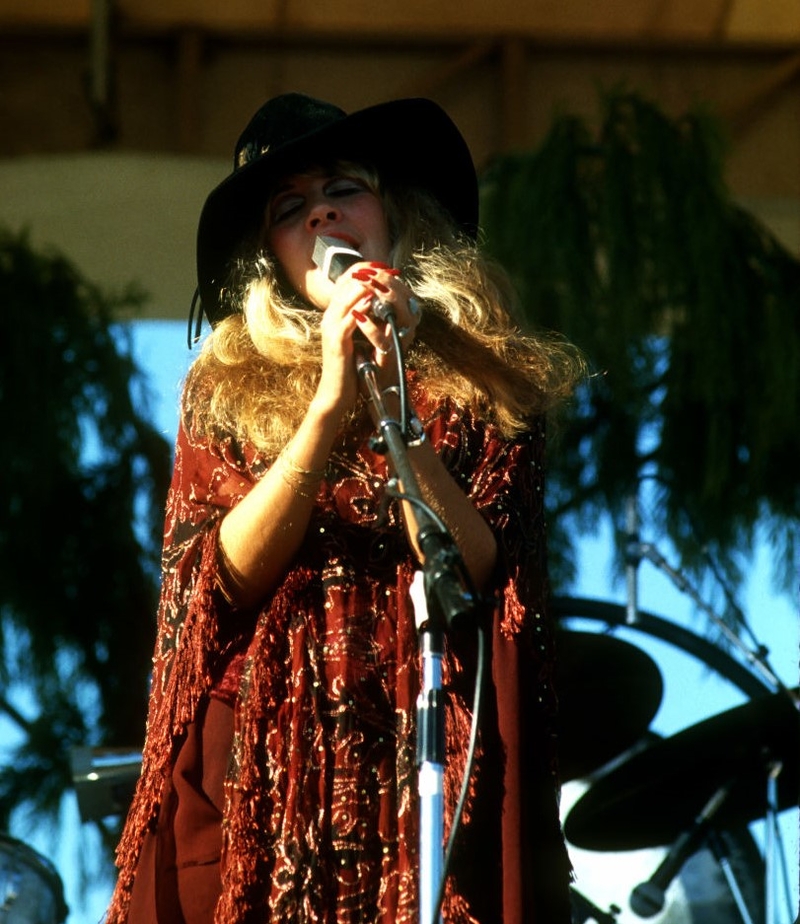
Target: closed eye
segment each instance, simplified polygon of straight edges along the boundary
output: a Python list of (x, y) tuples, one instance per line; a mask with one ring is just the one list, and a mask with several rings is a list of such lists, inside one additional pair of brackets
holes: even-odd
[[(269, 206), (269, 224), (274, 225), (288, 220), (303, 208), (307, 198), (304, 193), (291, 188), (278, 191)], [(325, 182), (322, 191), (324, 196), (332, 199), (343, 198), (371, 192), (370, 188), (365, 182), (358, 178), (345, 176), (333, 176)]]
[(290, 217), (302, 207), (304, 200), (302, 196), (296, 195), (286, 195), (276, 200), (271, 204), (270, 217), (272, 224), (278, 223)]
[(335, 177), (325, 185), (325, 193), (333, 197), (338, 197), (347, 196), (369, 191), (367, 184), (357, 178), (345, 177)]

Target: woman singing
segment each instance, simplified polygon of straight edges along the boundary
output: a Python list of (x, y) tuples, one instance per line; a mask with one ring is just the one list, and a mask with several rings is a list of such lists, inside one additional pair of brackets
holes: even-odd
[[(477, 248), (477, 178), (467, 146), (447, 114), (427, 99), (398, 100), (347, 115), (335, 106), (296, 93), (269, 100), (253, 117), (236, 146), (234, 171), (208, 196), (199, 221), (198, 270), (201, 305), (213, 328), (184, 385), (172, 483), (167, 503), (159, 625), (142, 773), (118, 851), (119, 878), (107, 919), (110, 924), (286, 924), (401, 924), (418, 921), (419, 836), (415, 724), (420, 645), (408, 588), (425, 558), (418, 529), (419, 507), (395, 496), (392, 458), (375, 438), (379, 415), (358, 368), (368, 365), (387, 413), (400, 419), (403, 383), (410, 399), (401, 429), (420, 494), (456, 545), (468, 584), (482, 603), (471, 624), (446, 632), (443, 671), (445, 730), (445, 832), (449, 830), (467, 758), (479, 625), (487, 636), (487, 670), (475, 765), (442, 901), (442, 918), (450, 924), (569, 924), (569, 865), (560, 829), (554, 743), (553, 628), (547, 614), (543, 492), (544, 414), (570, 393), (582, 367), (574, 351), (557, 338), (524, 334), (512, 318), (513, 298), (505, 276)], [(320, 252), (339, 245), (357, 255), (339, 275), (320, 262)]]

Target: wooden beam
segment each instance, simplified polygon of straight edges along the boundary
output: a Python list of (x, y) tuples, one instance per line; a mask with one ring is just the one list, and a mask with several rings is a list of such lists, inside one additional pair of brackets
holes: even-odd
[(748, 95), (737, 103), (721, 113), (722, 117), (729, 123), (734, 134), (743, 134), (761, 114), (773, 98), (793, 82), (800, 74), (800, 51), (788, 57), (780, 64), (774, 67), (760, 82), (756, 84)]
[[(422, 50), (486, 43), (495, 46), (506, 36), (512, 34), (524, 40), (529, 48), (552, 54), (581, 53), (591, 55), (657, 56), (662, 57), (695, 55), (701, 57), (730, 59), (774, 58), (800, 51), (800, 37), (793, 35), (773, 39), (706, 36), (664, 35), (645, 33), (629, 36), (580, 32), (508, 32), (494, 34), (456, 26), (448, 32), (382, 31), (366, 28), (362, 31), (346, 32), (295, 27), (246, 30), (234, 27), (228, 29), (199, 27), (207, 44), (250, 46), (296, 50), (319, 48), (347, 51), (391, 49)], [(36, 24), (5, 21), (0, 16), (0, 46), (22, 40), (49, 42), (85, 41), (86, 24)], [(122, 20), (115, 24), (115, 39), (120, 43), (170, 43), (174, 41), (175, 27)]]
[(431, 71), (419, 78), (405, 84), (398, 94), (398, 97), (430, 96), (435, 95), (435, 91), (474, 67), (493, 54), (496, 48), (496, 39), (491, 39), (474, 42), (467, 46), (460, 53), (440, 67)]
[(113, 0), (92, 0), (91, 9), (90, 38), (90, 71), (88, 92), (90, 105), (94, 118), (95, 144), (101, 147), (112, 142), (116, 137), (117, 132), (116, 115), (112, 91), (112, 36)]
[(650, 37), (658, 35), (663, 27), (664, 20), (667, 15), (671, 0), (653, 0), (653, 4), (646, 18), (646, 22), (644, 34)]
[(736, 0), (652, 0), (652, 6), (647, 16), (643, 34), (649, 42), (667, 39), (671, 36), (675, 38), (693, 36), (694, 40), (715, 43), (731, 42), (731, 38), (726, 32)]
[(721, 0), (721, 4), (713, 30), (712, 35), (718, 39), (723, 39), (725, 35), (735, 4), (736, 0)]

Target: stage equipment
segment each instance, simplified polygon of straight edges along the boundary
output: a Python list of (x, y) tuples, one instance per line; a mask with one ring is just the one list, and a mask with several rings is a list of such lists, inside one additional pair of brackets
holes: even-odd
[(626, 850), (674, 843), (682, 833), (690, 831), (705, 810), (716, 829), (728, 829), (765, 817), (769, 806), (767, 791), (773, 766), (778, 763), (782, 768), (778, 782), (778, 811), (797, 804), (800, 731), (797, 707), (791, 694), (781, 692), (759, 698), (690, 727), (669, 738), (649, 746), (593, 779), (591, 788), (571, 810), (564, 827), (569, 842), (590, 850)]
[(595, 633), (560, 630), (557, 634), (557, 685), (559, 705), (559, 773), (563, 781), (584, 777), (608, 763), (613, 758), (629, 750), (647, 731), (658, 710), (663, 694), (663, 681), (658, 667), (650, 656), (634, 645), (620, 639)]
[[(626, 637), (640, 633), (683, 650), (739, 688), (751, 701), (706, 719), (662, 741), (651, 733), (582, 780), (565, 783), (562, 816), (578, 878), (573, 894), (575, 924), (647, 921), (651, 924), (698, 921), (704, 924), (785, 924), (786, 919), (777, 917), (778, 860), (782, 860), (783, 888), (790, 908), (790, 889), (785, 857), (780, 856), (777, 813), (798, 804), (797, 786), (800, 740), (798, 690), (784, 688), (766, 662), (766, 649), (737, 645), (731, 650), (747, 659), (746, 665), (729, 650), (676, 624), (637, 609), (636, 622), (630, 623), (628, 606), (577, 598), (557, 598), (552, 608), (565, 635), (587, 620), (601, 623), (606, 633), (620, 632)], [(726, 896), (725, 911), (694, 913), (706, 901), (693, 897), (685, 917), (672, 907), (688, 882), (692, 882), (701, 856), (719, 880)], [(766, 821), (766, 842), (763, 857), (746, 826), (755, 820)], [(610, 897), (602, 889), (620, 877), (630, 879), (630, 889)], [(628, 876), (638, 854), (649, 858), (649, 867), (638, 864), (636, 878)], [(595, 891), (581, 887), (581, 869)], [(586, 787), (575, 800), (574, 785)], [(567, 753), (581, 745), (570, 741)]]
[(76, 792), (80, 814), (83, 821), (99, 821), (106, 817), (126, 814), (130, 805), (136, 783), (140, 774), (142, 756), (140, 750), (117, 748), (101, 748), (80, 747), (71, 749), (72, 777)]
[(66, 920), (69, 910), (65, 902), (62, 882), (54, 866), (44, 857), (22, 842), (0, 833), (0, 923), (5, 924), (59, 924)]

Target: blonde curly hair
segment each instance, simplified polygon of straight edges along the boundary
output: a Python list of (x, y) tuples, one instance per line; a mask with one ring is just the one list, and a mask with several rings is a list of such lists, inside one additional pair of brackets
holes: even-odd
[[(350, 164), (336, 164), (335, 170), (366, 180), (383, 201), (393, 244), (391, 263), (400, 269), (422, 308), (422, 317), (405, 361), (434, 401), (447, 397), (497, 425), (502, 434), (510, 438), (527, 430), (534, 418), (550, 410), (570, 394), (584, 370), (582, 358), (574, 347), (554, 334), (524, 332), (515, 320), (516, 300), (505, 272), (456, 229), (447, 214), (429, 194), (417, 188), (383, 187), (373, 171)], [(214, 328), (188, 374), (183, 399), (183, 413), (191, 415), (193, 431), (203, 434), (227, 433), (274, 457), (296, 432), (317, 386), (321, 369), (320, 311), (311, 308), (286, 283), (279, 265), (260, 240), (250, 244), (250, 255), (238, 259), (227, 292), (231, 313)], [(344, 425), (345, 430), (364, 425), (365, 409), (361, 405)]]

